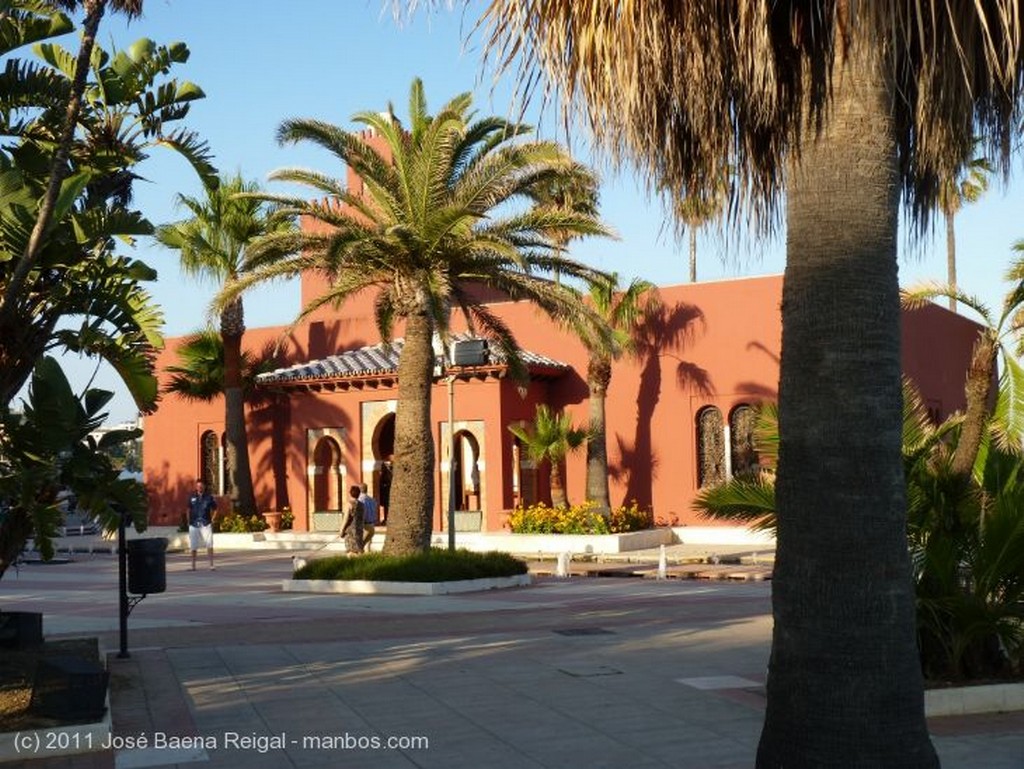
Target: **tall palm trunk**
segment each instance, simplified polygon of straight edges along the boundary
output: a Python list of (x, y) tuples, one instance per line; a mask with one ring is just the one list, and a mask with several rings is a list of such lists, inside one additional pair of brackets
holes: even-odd
[(429, 315), (422, 309), (407, 316), (404, 346), (401, 352), (398, 367), (399, 392), (395, 420), (395, 452), (387, 532), (384, 549), (388, 555), (400, 555), (425, 551), (430, 547), (434, 493), (435, 452), (431, 420), (431, 391), (434, 360), (432, 342), (433, 326)]
[[(948, 210), (945, 212), (946, 234), (947, 266), (947, 283), (955, 292), (957, 288), (956, 247), (954, 213)], [(957, 302), (955, 298), (949, 297), (949, 309), (956, 313), (957, 306)]]
[(697, 227), (691, 224), (689, 234), (689, 278), (690, 282), (697, 282)]
[(224, 381), (226, 448), (231, 485), (230, 492), (233, 505), (242, 515), (247, 517), (257, 514), (249, 456), (245, 419), (245, 411), (241, 365), (241, 349), (244, 332), (244, 318), (242, 300), (238, 298), (225, 308), (221, 315), (221, 330), (224, 352)]
[(809, 126), (787, 186), (787, 256), (782, 305), (783, 332), (780, 383), (780, 451), (777, 480), (778, 546), (773, 585), (774, 631), (767, 686), (767, 709), (757, 756), (757, 769), (799, 769), (834, 765), (835, 756), (844, 756), (844, 767), (911, 769), (939, 766), (925, 724), (922, 675), (915, 640), (915, 604), (905, 532), (905, 489), (901, 461), (901, 385), (897, 248), (898, 175), (889, 92), (869, 60), (867, 45), (851, 52), (851, 59), (835, 79), (833, 113), (820, 137)]
[(589, 425), (587, 441), (586, 488), (587, 500), (593, 502), (598, 511), (606, 515), (610, 513), (610, 499), (608, 483), (608, 466), (606, 442), (606, 395), (611, 376), (611, 360), (592, 356), (588, 365), (589, 407)]

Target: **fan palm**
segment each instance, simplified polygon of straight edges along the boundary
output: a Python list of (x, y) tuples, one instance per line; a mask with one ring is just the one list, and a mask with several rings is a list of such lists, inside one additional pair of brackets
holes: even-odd
[[(294, 229), (291, 218), (278, 215), (255, 196), (259, 186), (236, 176), (221, 179), (215, 187), (206, 187), (204, 199), (179, 194), (178, 203), (189, 211), (191, 218), (159, 227), (155, 234), (159, 243), (180, 253), (182, 268), (186, 274), (216, 282), (220, 289), (230, 286), (264, 263), (250, 258), (247, 249), (256, 239), (270, 233), (286, 234)], [(247, 517), (257, 513), (248, 452), (244, 402), (243, 373), (245, 361), (242, 350), (245, 328), (243, 300), (240, 293), (219, 309), (223, 357), (222, 391), (225, 399), (225, 425), (228, 471), (233, 502), (241, 514)]]
[[(955, 293), (958, 289), (956, 262), (956, 245), (955, 218), (964, 204), (976, 202), (988, 190), (988, 177), (993, 167), (985, 157), (970, 157), (966, 162), (959, 164), (952, 172), (941, 174), (939, 182), (938, 204), (945, 220), (946, 230), (947, 264), (947, 284)], [(950, 310), (955, 312), (957, 307), (956, 297), (948, 297)]]
[(544, 404), (537, 407), (533, 424), (525, 426), (517, 425), (509, 425), (508, 429), (521, 441), (528, 456), (537, 463), (548, 461), (550, 466), (550, 490), (553, 508), (565, 508), (569, 506), (561, 469), (563, 461), (568, 454), (578, 449), (589, 438), (587, 430), (573, 426), (570, 415), (563, 413), (554, 413)]
[(430, 417), (435, 335), (448, 342), (450, 310), (459, 308), (472, 331), (490, 339), (521, 376), (518, 347), (511, 330), (478, 299), (480, 283), (516, 300), (530, 300), (558, 320), (591, 314), (576, 291), (547, 277), (555, 270), (573, 280), (601, 281), (607, 276), (558, 253), (552, 238), (563, 232), (577, 236), (610, 234), (595, 216), (530, 204), (536, 188), (572, 170), (573, 163), (563, 148), (547, 141), (514, 141), (528, 133), (529, 127), (494, 117), (475, 119), (470, 94), (455, 96), (434, 115), (429, 115), (421, 81), (415, 79), (410, 90), (408, 129), (399, 124), (392, 111), (359, 113), (352, 119), (368, 128), (377, 140), (316, 120), (287, 120), (277, 132), (281, 143), (309, 141), (330, 151), (361, 180), (360, 190), (347, 189), (342, 182), (316, 171), (286, 169), (273, 173), (271, 179), (307, 185), (317, 192), (316, 200), (271, 195), (287, 212), (304, 217), (315, 226), (293, 234), (273, 234), (260, 239), (251, 249), (264, 264), (223, 290), (218, 301), (224, 306), (249, 285), (316, 271), (330, 278), (326, 289), (303, 308), (300, 319), (367, 289), (375, 294), (375, 320), (384, 343), (390, 341), (395, 322), (404, 320), (404, 340), (399, 357), (394, 470), (385, 551), (399, 554), (427, 549), (430, 543), (435, 454)]
[(727, 167), (719, 173), (717, 185), (707, 189), (700, 185), (687, 185), (695, 190), (682, 198), (668, 195), (677, 227), (687, 230), (689, 251), (689, 282), (697, 282), (697, 238), (699, 230), (711, 222), (721, 218), (729, 197), (729, 173)]
[[(165, 387), (165, 392), (172, 392), (187, 400), (209, 402), (224, 394), (225, 374), (225, 348), (221, 334), (216, 330), (208, 329), (193, 334), (186, 338), (177, 349), (178, 364), (166, 367), (165, 372), (171, 375)], [(280, 366), (275, 346), (271, 341), (258, 353), (243, 351), (240, 358), (241, 386), (243, 398), (246, 402), (252, 402), (261, 396), (256, 386), (258, 375), (274, 370)]]
[(969, 3), (908, 0), (742, 3), (600, 0), (491, 0), (485, 12), (491, 54), (507, 67), (519, 67), (528, 89), (542, 69), (568, 109), (579, 107), (598, 143), (615, 159), (635, 159), (655, 190), (669, 189), (680, 198), (711, 189), (724, 162), (735, 170), (732, 211), (768, 231), (776, 224), (785, 192), (787, 261), (783, 293), (780, 389), (779, 537), (773, 591), (774, 634), (767, 686), (766, 715), (757, 757), (758, 769), (816, 765), (937, 766), (924, 719), (923, 685), (915, 647), (914, 610), (900, 451), (900, 379), (897, 232), (901, 199), (920, 233), (935, 207), (942, 162), (964, 157), (979, 131), (985, 153), (1008, 169), (1012, 137), (1018, 132), (1024, 52), (1024, 15), (1017, 0)]

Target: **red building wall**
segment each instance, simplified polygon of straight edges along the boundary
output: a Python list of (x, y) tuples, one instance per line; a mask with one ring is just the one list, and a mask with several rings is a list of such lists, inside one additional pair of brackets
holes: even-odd
[[(735, 405), (776, 399), (779, 366), (781, 276), (661, 287), (662, 310), (645, 329), (636, 354), (616, 362), (606, 404), (610, 491), (613, 506), (635, 501), (664, 521), (702, 523), (689, 508), (697, 486), (697, 413), (706, 406), (715, 405), (726, 419)], [(587, 354), (580, 344), (527, 303), (499, 302), (490, 307), (513, 329), (522, 348), (570, 365), (570, 370), (556, 378), (533, 381), (524, 396), (512, 380), (480, 376), (455, 383), (455, 421), (483, 424), (483, 530), (501, 530), (505, 512), (513, 505), (511, 421), (531, 421), (537, 403), (568, 411), (580, 426), (588, 420)], [(347, 482), (375, 482), (363, 437), (373, 425), (364, 425), (362, 403), (396, 400), (397, 385), (370, 379), (335, 391), (319, 384), (304, 392), (288, 391), (249, 408), (248, 428), (258, 504), (267, 510), (290, 504), (299, 530), (308, 526), (308, 430), (325, 427), (344, 428), (342, 447)], [(198, 437), (207, 429), (223, 432), (223, 402), (193, 405), (168, 394), (145, 425), (145, 479), (151, 495), (151, 521), (177, 524), (199, 465)], [(938, 306), (903, 315), (903, 365), (939, 418), (963, 406), (963, 376), (978, 326)], [(284, 351), (290, 365), (379, 342), (372, 320), (372, 298), (364, 295), (335, 311), (325, 310), (293, 332)], [(433, 389), (432, 420), (437, 452), (435, 530), (446, 529), (445, 477), (448, 389), (440, 379)], [(585, 489), (585, 456), (582, 451), (567, 460), (565, 476), (569, 501), (582, 502)], [(245, 345), (252, 350), (280, 337), (283, 328), (267, 328), (248, 331)], [(161, 369), (174, 362), (178, 340), (171, 340), (158, 363)], [(539, 474), (540, 496), (546, 496), (546, 472)]]

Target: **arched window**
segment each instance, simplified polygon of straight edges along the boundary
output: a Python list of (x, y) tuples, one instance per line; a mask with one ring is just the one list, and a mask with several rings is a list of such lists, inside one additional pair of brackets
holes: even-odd
[(712, 405), (702, 409), (697, 415), (697, 433), (698, 485), (703, 487), (720, 483), (726, 479), (724, 425), (721, 411)]
[(756, 413), (753, 407), (747, 404), (740, 404), (733, 409), (729, 416), (731, 463), (731, 475), (741, 474), (756, 469), (758, 462), (758, 456), (755, 448), (754, 439), (755, 417)]
[(200, 440), (200, 471), (199, 475), (210, 492), (216, 494), (220, 494), (221, 443), (216, 433), (210, 429), (202, 433)]

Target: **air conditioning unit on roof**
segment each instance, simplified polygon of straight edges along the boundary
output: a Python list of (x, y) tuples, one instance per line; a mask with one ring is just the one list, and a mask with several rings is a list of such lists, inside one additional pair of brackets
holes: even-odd
[(472, 338), (474, 339), (458, 340), (451, 345), (451, 366), (476, 366), (485, 365), (488, 361), (488, 345), (486, 339)]

